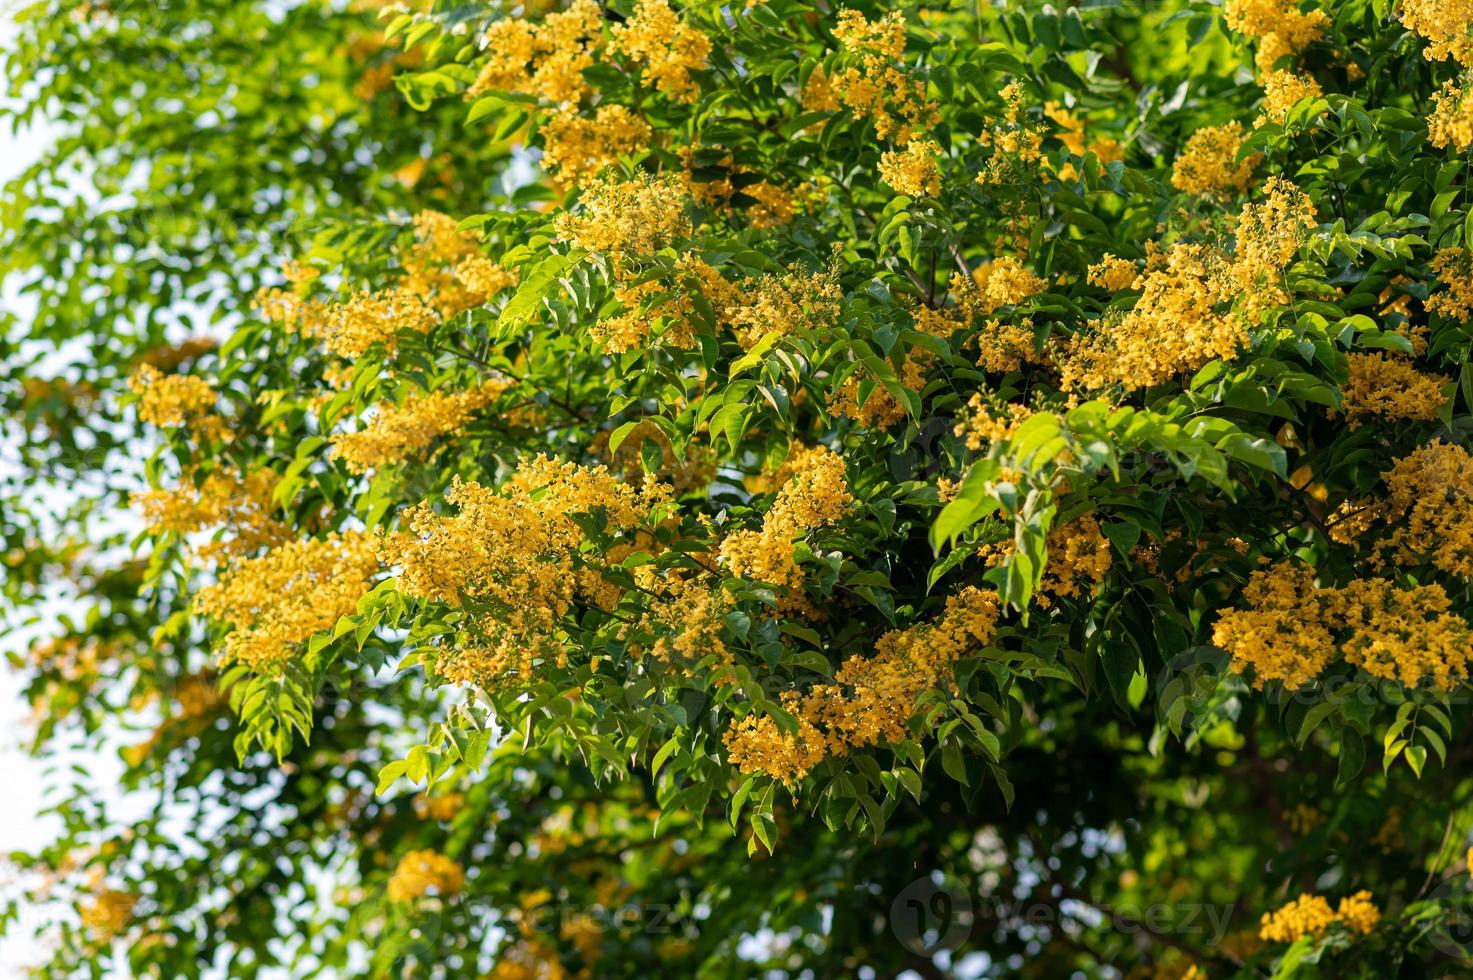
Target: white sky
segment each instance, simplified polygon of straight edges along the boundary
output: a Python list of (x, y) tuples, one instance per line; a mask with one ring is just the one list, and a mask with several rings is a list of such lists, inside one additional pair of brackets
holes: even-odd
[[(37, 849), (55, 836), (61, 827), (56, 819), (38, 820), (36, 815), (43, 805), (44, 770), (47, 764), (28, 755), (22, 744), (33, 728), (29, 720), (30, 710), (20, 693), (24, 677), (0, 660), (0, 786), (4, 787), (5, 805), (0, 807), (0, 852)], [(44, 122), (16, 135), (0, 127), (0, 185), (5, 183), (35, 160), (43, 148), (51, 142), (52, 130)], [(0, 939), (0, 980), (23, 977), (23, 966), (37, 962), (43, 954), (38, 946), (24, 937), (27, 923), (23, 915), (14, 937)], [(0, 0), (0, 59), (16, 31), (10, 19), (11, 5)], [(22, 309), (9, 290), (0, 293), (0, 306), (15, 311)], [(15, 637), (6, 636), (0, 623), (0, 650), (15, 647)]]

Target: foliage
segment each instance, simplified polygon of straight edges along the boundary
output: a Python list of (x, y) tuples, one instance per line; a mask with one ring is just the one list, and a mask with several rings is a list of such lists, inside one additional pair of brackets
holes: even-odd
[(1473, 200), (1473, 40), (1467, 0), (1246, 0), (836, 8), (804, 1), (421, 6), (44, 0), (24, 13), (8, 63), (15, 122), (59, 120), (57, 145), (7, 189), (7, 280), (26, 300), (4, 332), (5, 452), (5, 589), (44, 755), (122, 743), (123, 786), (148, 802), (126, 817), (79, 774), (59, 780), (63, 836), (38, 854), (13, 854), (32, 892), (5, 920), (48, 937), (47, 975), (148, 974), (542, 976), (590, 975), (1441, 976), (1465, 970), (1473, 812), (1461, 739), (1473, 642)]

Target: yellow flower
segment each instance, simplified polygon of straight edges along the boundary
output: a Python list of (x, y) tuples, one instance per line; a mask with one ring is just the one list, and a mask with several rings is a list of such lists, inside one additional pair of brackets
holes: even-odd
[(510, 385), (503, 379), (493, 379), (469, 391), (449, 392), (410, 393), (401, 404), (382, 402), (370, 423), (357, 432), (341, 434), (333, 439), (333, 452), (345, 462), (351, 471), (361, 473), (420, 455), (437, 439), (455, 431), (478, 410), (494, 402)]
[(594, 0), (575, 0), (566, 10), (550, 14), (539, 23), (512, 17), (495, 21), (489, 26), (483, 39), (483, 48), (488, 55), (475, 82), (468, 88), (467, 97), (473, 98), (489, 91), (535, 94), (557, 105), (570, 106), (579, 102), (592, 91), (581, 73), (594, 64), (594, 53), (603, 45), (602, 10)]
[(1171, 181), (1174, 187), (1189, 194), (1227, 196), (1245, 191), (1255, 169), (1264, 156), (1254, 152), (1239, 162), (1238, 157), (1244, 137), (1242, 124), (1234, 121), (1223, 125), (1199, 129), (1190, 136), (1174, 164)]
[(1406, 358), (1382, 353), (1350, 353), (1348, 359), (1350, 376), (1344, 391), (1344, 408), (1348, 428), (1355, 430), (1366, 416), (1378, 416), (1392, 419), (1435, 420), (1444, 400), (1442, 389), (1449, 379), (1438, 375), (1421, 373)]
[(581, 214), (566, 212), (558, 215), (555, 225), (559, 238), (579, 248), (608, 253), (617, 259), (630, 255), (642, 255), (655, 252), (691, 231), (691, 223), (686, 214), (688, 199), (678, 178), (670, 175), (659, 177), (641, 173), (633, 178), (625, 180), (607, 177), (594, 178), (582, 186), (580, 196), (583, 207)]
[[(805, 108), (813, 107), (811, 111), (828, 111), (817, 107), (830, 104), (824, 95), (831, 90), (843, 105), (859, 116), (868, 116), (874, 123), (877, 136), (903, 145), (935, 126), (939, 118), (937, 106), (927, 98), (924, 82), (912, 78), (904, 72), (903, 59), (906, 44), (904, 14), (894, 10), (871, 22), (856, 10), (840, 10), (834, 33), (851, 64), (803, 93)], [(810, 75), (809, 86), (816, 85)]]
[(356, 613), (358, 600), (368, 591), (379, 568), (370, 538), (363, 532), (352, 531), (290, 542), (274, 548), (257, 558), (247, 559), (224, 571), (217, 582), (201, 590), (194, 599), (193, 610), (230, 626), (220, 654), (221, 664), (237, 662), (259, 672), (279, 669), (297, 648), (314, 634), (332, 628), (341, 616)]
[(1265, 93), (1261, 109), (1263, 119), (1283, 125), (1290, 111), (1303, 100), (1319, 98), (1323, 93), (1317, 81), (1310, 77), (1285, 70), (1277, 70), (1268, 74), (1263, 82)]
[(627, 55), (635, 64), (641, 65), (645, 83), (679, 101), (694, 102), (700, 93), (699, 87), (690, 76), (690, 72), (704, 68), (712, 46), (711, 40), (699, 31), (681, 22), (666, 0), (638, 0), (630, 17), (625, 23), (614, 28), (612, 49)]
[(1403, 0), (1401, 7), (1401, 19), (1406, 28), (1431, 42), (1423, 53), (1428, 60), (1442, 61), (1452, 58), (1466, 67), (1473, 68), (1473, 0)]
[(1451, 81), (1447, 81), (1439, 92), (1433, 94), (1434, 110), (1428, 118), (1429, 141), (1437, 148), (1451, 147), (1458, 152), (1467, 151), (1473, 144), (1473, 90), (1466, 84), (1462, 87)]
[(409, 852), (402, 857), (389, 880), (387, 888), (387, 897), (394, 902), (410, 902), (433, 891), (440, 899), (457, 896), (464, 887), (464, 871), (460, 864), (447, 856), (432, 850), (416, 850)]
[(911, 140), (902, 150), (884, 152), (879, 165), (881, 179), (897, 192), (911, 197), (938, 196), (941, 188), (941, 177), (937, 164), (940, 147), (934, 140)]
[(143, 422), (166, 428), (175, 428), (197, 423), (212, 413), (216, 403), (216, 393), (205, 380), (197, 377), (175, 374), (165, 375), (149, 363), (140, 365), (129, 380), (129, 389), (138, 395), (138, 415)]
[(1087, 268), (1087, 280), (1091, 284), (1111, 292), (1118, 292), (1132, 287), (1136, 280), (1137, 274), (1135, 262), (1107, 253), (1100, 261)]
[(1264, 913), (1259, 934), (1262, 939), (1272, 942), (1291, 943), (1303, 936), (1321, 937), (1335, 919), (1335, 915), (1328, 902), (1322, 897), (1304, 893), (1297, 899), (1291, 901), (1273, 913)]

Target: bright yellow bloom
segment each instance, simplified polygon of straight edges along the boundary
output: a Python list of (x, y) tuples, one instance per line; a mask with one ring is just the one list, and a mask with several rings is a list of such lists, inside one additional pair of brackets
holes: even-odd
[(644, 83), (679, 101), (694, 102), (701, 92), (689, 72), (703, 70), (712, 47), (711, 40), (700, 31), (684, 24), (665, 0), (638, 0), (631, 16), (625, 23), (614, 28), (612, 48), (642, 67)]
[(494, 402), (510, 385), (503, 379), (494, 379), (468, 391), (412, 393), (400, 404), (389, 402), (380, 403), (370, 423), (357, 432), (341, 434), (333, 439), (334, 453), (345, 462), (350, 470), (361, 473), (421, 455), (435, 440), (456, 430), (478, 410)]
[(1263, 83), (1265, 91), (1261, 112), (1264, 119), (1281, 125), (1285, 123), (1289, 112), (1303, 100), (1320, 98), (1323, 92), (1317, 81), (1311, 77), (1284, 70), (1277, 70), (1268, 74)]
[(152, 365), (146, 363), (140, 365), (129, 380), (129, 389), (138, 395), (138, 416), (143, 422), (165, 428), (175, 428), (194, 424), (213, 413), (216, 402), (216, 393), (205, 380), (194, 376), (174, 374), (165, 375)]
[(1190, 194), (1228, 196), (1245, 192), (1256, 167), (1263, 158), (1262, 153), (1252, 153), (1239, 162), (1238, 157), (1244, 137), (1243, 126), (1234, 121), (1223, 125), (1199, 129), (1191, 135), (1174, 163), (1171, 181), (1174, 187)]
[(415, 850), (403, 855), (387, 884), (387, 897), (394, 902), (410, 902), (432, 891), (441, 899), (457, 896), (464, 887), (464, 871), (460, 864), (447, 856), (432, 850)]
[(1401, 19), (1407, 29), (1431, 41), (1423, 55), (1429, 60), (1443, 61), (1451, 58), (1468, 68), (1473, 68), (1473, 0), (1403, 0), (1401, 7)]
[(1428, 312), (1439, 314), (1449, 319), (1462, 322), (1473, 321), (1473, 253), (1464, 248), (1454, 248), (1439, 249), (1432, 263), (1433, 271), (1445, 288), (1427, 299), (1426, 306)]
[(1273, 913), (1265, 913), (1261, 919), (1260, 937), (1270, 942), (1291, 943), (1303, 936), (1319, 937), (1323, 935), (1335, 919), (1335, 914), (1327, 901), (1322, 897), (1304, 893), (1297, 899), (1291, 901)]
[(1440, 91), (1432, 95), (1434, 109), (1427, 119), (1430, 143), (1437, 148), (1451, 147), (1458, 152), (1467, 151), (1473, 144), (1473, 86), (1467, 85), (1460, 86), (1450, 81), (1445, 83)]
[(1393, 419), (1434, 421), (1444, 400), (1442, 389), (1449, 379), (1439, 375), (1422, 373), (1415, 368), (1407, 358), (1383, 353), (1350, 353), (1348, 357), (1350, 377), (1344, 391), (1344, 408), (1348, 427), (1353, 430), (1369, 415)]
[(916, 139), (908, 142), (902, 150), (885, 152), (881, 157), (879, 168), (881, 179), (898, 193), (912, 197), (937, 196), (941, 188), (941, 175), (937, 164), (940, 148), (936, 141)]
[(1137, 277), (1137, 270), (1134, 262), (1108, 253), (1100, 261), (1088, 267), (1087, 279), (1090, 284), (1111, 292), (1118, 292), (1132, 287)]
[[(906, 44), (904, 14), (895, 10), (870, 23), (859, 11), (840, 10), (834, 34), (851, 63), (826, 81), (843, 105), (859, 116), (868, 116), (874, 121), (877, 136), (902, 145), (931, 129), (939, 119), (936, 105), (927, 98), (924, 82), (910, 77), (904, 70), (903, 57)], [(822, 89), (804, 90), (805, 107), (828, 104)]]
[(594, 64), (594, 54), (603, 44), (603, 20), (601, 8), (594, 0), (575, 0), (566, 10), (550, 14), (539, 23), (517, 18), (506, 18), (492, 22), (485, 33), (483, 48), (488, 54), (478, 77), (468, 90), (467, 97), (476, 97), (488, 91), (534, 94), (562, 107), (575, 105), (592, 91), (581, 73)]
[(565, 212), (557, 216), (555, 225), (559, 238), (580, 248), (608, 253), (617, 260), (627, 255), (642, 255), (655, 252), (691, 231), (691, 223), (686, 213), (688, 199), (679, 179), (673, 176), (658, 177), (642, 173), (626, 180), (607, 177), (593, 178), (581, 188), (582, 213)]
[(356, 613), (358, 600), (370, 589), (379, 567), (370, 538), (362, 532), (353, 531), (285, 543), (256, 558), (247, 559), (224, 571), (217, 582), (202, 589), (194, 598), (193, 610), (232, 627), (221, 647), (220, 663), (240, 663), (257, 672), (276, 670), (313, 634), (332, 628), (341, 616)]
[(1473, 577), (1473, 457), (1463, 447), (1437, 441), (1400, 459), (1382, 475), (1390, 491), (1381, 509), (1381, 516), (1391, 527), (1391, 534), (1378, 545), (1378, 552), (1401, 564), (1419, 564), (1426, 562), (1445, 573), (1465, 578)]

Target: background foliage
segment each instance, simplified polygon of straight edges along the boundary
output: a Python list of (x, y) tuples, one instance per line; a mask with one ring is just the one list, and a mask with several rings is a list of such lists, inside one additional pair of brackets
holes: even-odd
[(1458, 976), (1468, 964), (1467, 662), (1473, 651), (1472, 248), (1473, 37), (1467, 0), (994, 3), (904, 9), (800, 2), (421, 6), (46, 0), (23, 11), (8, 65), (12, 125), (58, 120), (58, 142), (5, 191), (6, 282), (21, 300), (1, 331), (3, 596), (43, 758), (79, 745), (120, 754), (128, 807), (78, 773), (56, 773), (59, 840), (13, 861), (29, 894), (3, 921), (46, 938), (45, 975), (385, 975)]

